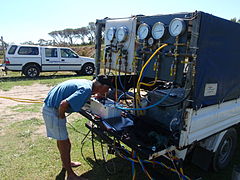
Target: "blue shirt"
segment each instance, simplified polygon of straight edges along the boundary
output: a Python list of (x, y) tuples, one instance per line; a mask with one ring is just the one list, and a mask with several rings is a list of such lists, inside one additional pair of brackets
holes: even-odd
[(64, 82), (61, 83), (53, 88), (48, 94), (48, 95), (44, 101), (46, 105), (46, 106), (56, 108), (58, 108), (62, 100), (67, 100), (68, 104), (69, 102), (70, 107), (67, 112), (79, 112), (81, 108), (90, 97), (92, 93), (92, 81), (83, 79), (75, 79), (73, 80), (68, 80)]

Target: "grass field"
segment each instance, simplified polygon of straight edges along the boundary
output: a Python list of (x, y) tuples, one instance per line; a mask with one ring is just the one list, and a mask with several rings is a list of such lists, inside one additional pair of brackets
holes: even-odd
[(58, 73), (52, 72), (42, 73), (41, 72), (40, 77), (32, 79), (31, 78), (27, 78), (19, 72), (8, 72), (7, 76), (6, 74), (5, 76), (4, 72), (0, 72), (0, 89), (6, 91), (10, 89), (15, 86), (27, 86), (31, 85), (35, 83), (44, 84), (46, 84), (50, 86), (53, 86), (59, 83), (69, 79), (83, 78), (88, 79), (92, 79), (92, 77), (90, 76), (78, 76), (73, 72), (56, 72)]
[[(47, 138), (39, 131), (44, 125), (43, 121), (40, 114), (41, 108), (41, 104), (27, 105), (19, 105), (9, 107), (12, 113), (21, 114), (28, 113), (26, 112), (38, 113), (38, 118), (33, 118), (25, 117), (20, 121), (5, 122), (2, 118), (0, 121), (0, 179), (8, 180), (17, 179), (31, 180), (50, 179), (55, 179), (55, 176), (61, 171), (61, 164), (55, 141)], [(82, 162), (82, 166), (74, 170), (79, 174), (82, 174), (92, 180), (103, 180), (107, 179), (114, 180), (131, 179), (131, 163), (118, 157), (110, 156), (106, 158), (109, 160), (106, 164), (102, 158), (100, 145), (99, 141), (95, 141), (97, 158), (99, 161), (96, 163), (93, 156), (90, 135), (86, 140), (84, 144), (80, 144), (88, 130), (85, 126), (87, 120), (78, 114), (76, 113), (68, 117), (71, 124), (68, 124), (68, 126), (71, 142), (72, 140), (72, 159)], [(85, 78), (90, 79), (93, 77), (87, 76), (76, 76), (72, 73), (58, 73), (54, 75), (51, 73), (43, 73), (42, 76), (34, 80), (23, 77), (18, 73), (12, 73), (12, 72), (5, 76), (0, 77), (0, 89), (6, 91), (10, 90), (13, 86), (29, 86), (35, 83), (46, 84), (49, 86), (53, 86), (65, 80), (77, 78)], [(206, 172), (198, 168), (191, 163), (185, 165), (185, 171), (188, 176), (196, 178), (201, 177), (205, 180), (230, 180), (232, 172), (233, 166), (240, 163), (240, 147), (238, 146), (234, 158), (228, 168), (218, 173), (210, 172)], [(175, 176), (163, 169), (155, 166), (154, 170), (154, 174), (157, 174), (156, 179), (177, 179)], [(137, 180), (148, 179), (139, 166), (137, 168)], [(105, 171), (105, 164), (112, 173), (114, 171), (116, 172), (110, 175)]]

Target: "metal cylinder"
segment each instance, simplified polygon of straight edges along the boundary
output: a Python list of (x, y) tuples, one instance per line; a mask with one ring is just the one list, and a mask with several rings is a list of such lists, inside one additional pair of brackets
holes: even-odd
[(96, 23), (96, 29), (95, 36), (96, 34), (95, 45), (95, 62), (96, 72), (95, 76), (96, 75), (100, 74), (100, 69), (101, 53), (101, 45), (102, 33), (102, 29), (105, 25), (106, 21), (105, 19), (101, 20), (97, 20)]
[(233, 168), (232, 176), (232, 180), (240, 180), (240, 163), (239, 165), (235, 165)]

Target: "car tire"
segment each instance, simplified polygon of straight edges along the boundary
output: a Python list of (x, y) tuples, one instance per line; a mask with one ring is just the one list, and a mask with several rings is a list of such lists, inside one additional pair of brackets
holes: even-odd
[(33, 78), (38, 77), (40, 73), (40, 70), (38, 66), (33, 64), (31, 65), (29, 65), (25, 67), (23, 73), (26, 77)]
[(81, 70), (82, 74), (87, 75), (92, 75), (93, 74), (95, 69), (93, 64), (88, 63), (88, 64), (83, 65), (83, 66)]
[(232, 128), (228, 130), (223, 137), (218, 147), (216, 152), (214, 153), (213, 162), (213, 169), (214, 171), (218, 171), (223, 169), (226, 167), (227, 167), (233, 156), (236, 148), (237, 142), (237, 133), (235, 129), (236, 128)]

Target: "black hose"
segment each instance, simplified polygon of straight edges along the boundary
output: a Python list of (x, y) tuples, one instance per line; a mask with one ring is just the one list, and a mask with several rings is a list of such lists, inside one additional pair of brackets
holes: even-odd
[(159, 107), (170, 107), (175, 106), (181, 103), (187, 99), (189, 97), (191, 90), (189, 92), (184, 98), (177, 102), (170, 104), (162, 104), (156, 105)]

